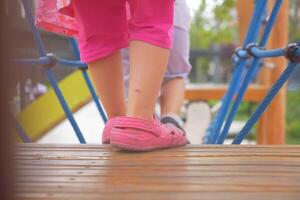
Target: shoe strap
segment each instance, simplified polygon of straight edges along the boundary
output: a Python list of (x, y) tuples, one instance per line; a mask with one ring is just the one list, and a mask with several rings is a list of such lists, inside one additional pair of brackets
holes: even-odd
[(153, 122), (147, 121), (142, 119), (129, 117), (123, 117), (123, 120), (122, 118), (118, 120), (117, 124), (114, 126), (117, 128), (130, 128), (134, 129), (143, 130), (151, 133), (157, 136), (159, 136), (159, 134), (157, 130), (157, 127), (155, 119), (154, 118)]

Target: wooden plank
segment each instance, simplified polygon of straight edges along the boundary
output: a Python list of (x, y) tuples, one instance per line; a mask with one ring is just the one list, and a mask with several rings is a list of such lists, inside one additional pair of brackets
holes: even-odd
[(240, 0), (236, 1), (236, 7), (238, 16), (239, 32), (240, 33), (239, 36), (240, 46), (241, 46), (244, 40), (249, 27), (249, 25), (251, 18), (254, 6), (253, 1), (247, 1)]
[[(193, 101), (203, 101), (214, 100), (218, 100), (222, 99), (225, 94), (227, 90), (227, 86), (225, 85), (199, 84), (195, 84), (193, 85), (188, 85), (186, 89), (185, 98), (186, 100)], [(245, 101), (258, 102), (264, 97), (267, 91), (267, 88), (262, 86), (256, 85), (251, 85), (247, 91), (244, 98)]]
[[(262, 151), (272, 151), (276, 150), (283, 151), (285, 150), (299, 152), (299, 145), (210, 145), (212, 144), (195, 145), (189, 144), (191, 145), (186, 145), (182, 147), (174, 148), (165, 150), (155, 151), (143, 153), (144, 154), (151, 154), (157, 152), (161, 153), (165, 151), (169, 152), (176, 151), (185, 151), (189, 150), (206, 151), (247, 151), (251, 150), (259, 152)], [(48, 151), (53, 150), (53, 151), (62, 150), (67, 151), (65, 150), (70, 150), (75, 151), (73, 150), (87, 151), (92, 150), (92, 151), (106, 150), (106, 153), (110, 153), (116, 151), (116, 149), (112, 148), (111, 145), (100, 144), (50, 144), (34, 143), (30, 144), (24, 143), (19, 143), (21, 144), (13, 145), (14, 149), (22, 151), (29, 150), (37, 152), (44, 150)], [(132, 154), (138, 154), (137, 152)]]
[[(293, 168), (297, 170), (290, 169), (288, 171), (282, 172), (274, 170), (270, 170), (269, 168), (265, 168), (265, 170), (258, 171), (249, 169), (246, 171), (241, 172), (237, 170), (237, 167), (232, 167), (225, 170), (210, 170), (207, 167), (205, 173), (201, 170), (196, 171), (176, 170), (176, 172), (164, 169), (159, 171), (156, 169), (143, 168), (137, 169), (126, 168), (125, 170), (120, 168), (115, 169), (110, 171), (109, 176), (122, 176), (125, 172), (128, 174), (133, 174), (133, 173), (137, 176), (142, 176), (146, 177), (151, 176), (161, 176), (184, 177), (220, 177), (229, 176), (227, 177), (236, 176), (262, 176), (266, 177), (273, 176), (277, 177), (284, 176), (290, 176), (292, 177), (298, 174), (299, 176), (299, 171), (300, 167)], [(50, 177), (54, 176), (67, 177), (93, 177), (108, 176), (107, 172), (104, 170), (85, 170), (73, 169), (63, 170), (41, 169), (19, 169), (14, 171), (18, 177), (39, 177), (43, 176), (45, 177), (50, 176)]]
[(171, 192), (173, 193), (165, 192), (158, 193), (154, 192), (146, 192), (134, 193), (130, 192), (122, 193), (98, 193), (90, 192), (82, 194), (77, 192), (74, 196), (74, 192), (54, 193), (41, 192), (33, 193), (17, 193), (17, 199), (27, 200), (44, 199), (50, 200), (65, 199), (63, 200), (70, 199), (70, 200), (77, 199), (86, 199), (97, 200), (102, 199), (113, 200), (118, 199), (127, 200), (138, 199), (142, 200), (165, 199), (179, 200), (186, 199), (192, 199), (196, 200), (201, 199), (218, 200), (223, 199), (221, 200), (243, 199), (243, 200), (264, 199), (280, 200), (284, 199), (297, 200), (299, 199), (298, 193), (290, 193), (266, 192), (262, 193), (256, 192), (247, 193), (239, 192), (232, 193), (225, 191), (220, 192), (204, 192), (200, 193), (194, 192), (183, 192), (185, 193), (177, 192)]
[(191, 145), (179, 148), (143, 153), (131, 153), (119, 151), (108, 145), (61, 145), (39, 144), (22, 144), (15, 146), (14, 161), (16, 193), (16, 199), (144, 199), (200, 199), (249, 199), (296, 199), (300, 197), (300, 146), (228, 146), (206, 145), (201, 146)]
[[(141, 166), (117, 166), (109, 167), (111, 173), (119, 172), (120, 173), (129, 172), (142, 173), (160, 172), (164, 173), (164, 172), (172, 172), (176, 171), (176, 173), (183, 173), (181, 172), (190, 173), (205, 172), (205, 174), (212, 172), (217, 172), (229, 173), (239, 171), (239, 172), (256, 173), (299, 173), (300, 169), (300, 166), (286, 166), (284, 167), (275, 165), (271, 168), (268, 166), (261, 166), (258, 168), (253, 167), (253, 165), (238, 165), (234, 166), (234, 165), (229, 166), (219, 165), (210, 166), (204, 165), (196, 165), (192, 166), (179, 166), (175, 168), (171, 171), (170, 170), (169, 166), (150, 166), (152, 167), (146, 166), (147, 167)], [(25, 166), (19, 165), (14, 167), (16, 174), (25, 175), (31, 173), (56, 173), (69, 171), (69, 173), (73, 173), (78, 172), (78, 176), (85, 173), (91, 173), (95, 171), (99, 173), (105, 172), (109, 166), (100, 166), (88, 167), (82, 168), (82, 166), (47, 166), (43, 167), (39, 166), (34, 167), (34, 166), (27, 167)]]

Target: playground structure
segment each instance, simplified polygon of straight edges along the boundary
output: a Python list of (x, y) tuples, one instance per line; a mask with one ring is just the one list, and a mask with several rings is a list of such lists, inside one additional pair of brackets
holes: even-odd
[[(258, 128), (258, 135), (257, 140), (258, 144), (284, 144), (285, 140), (285, 108), (286, 88), (284, 87), (273, 101), (269, 108), (265, 113), (260, 120)], [(267, 62), (273, 63), (276, 67), (272, 69), (262, 68), (259, 77), (259, 85), (255, 87), (250, 87), (245, 95), (245, 101), (261, 102), (262, 98), (260, 95), (264, 96), (270, 88), (275, 82), (284, 70), (284, 66), (287, 64), (287, 60), (281, 56), (276, 58), (270, 58)], [(267, 48), (275, 49), (284, 46), (288, 43), (288, 1), (276, 1), (277, 5), (280, 9), (280, 3), (283, 3), (281, 10), (278, 14)], [(248, 25), (251, 17), (251, 9), (253, 5), (251, 1), (237, 1), (237, 7), (239, 20), (241, 44), (247, 33), (247, 30), (249, 35)], [(200, 88), (193, 91), (187, 91), (187, 95), (194, 100), (198, 100), (196, 96), (205, 99), (205, 97), (213, 98), (217, 98), (221, 88), (214, 87), (209, 90), (206, 89), (208, 96), (201, 97), (201, 93), (205, 95), (204, 90)], [(262, 8), (261, 13), (262, 15), (264, 9), (273, 10), (273, 17), (276, 17), (276, 3), (273, 8), (275, 1), (269, 1), (268, 8)], [(268, 24), (272, 19), (272, 14), (265, 26), (265, 34), (262, 43), (266, 43), (269, 34), (267, 28)], [(243, 93), (239, 96), (243, 99)], [(249, 77), (249, 81), (253, 78)], [(236, 104), (238, 108), (239, 102)], [(236, 111), (231, 112), (236, 114)]]
[[(267, 126), (273, 127), (274, 121), (269, 118), (274, 118), (274, 114), (269, 114), (273, 117), (267, 117), (269, 120), (265, 120), (266, 117), (261, 120), (261, 125), (259, 129), (259, 138), (265, 138), (265, 140), (261, 139), (257, 141), (260, 143), (279, 144), (284, 142), (284, 95), (278, 95), (283, 97), (281, 99), (278, 103), (273, 103), (273, 107), (270, 112), (276, 112), (277, 114), (278, 121), (280, 122), (279, 127), (280, 128), (276, 127), (276, 132), (280, 134), (272, 139), (271, 138), (270, 134), (266, 134), (265, 130), (269, 130)], [(279, 65), (277, 60), (277, 66), (271, 73), (265, 70), (262, 81), (262, 85), (258, 86), (250, 87), (250, 89), (246, 95), (246, 100), (254, 101), (257, 102), (261, 100), (263, 95), (265, 95), (268, 87), (271, 83), (270, 79), (270, 75), (274, 82), (278, 75), (278, 71), (282, 71), (283, 65)], [(187, 90), (186, 97), (187, 100), (203, 100), (216, 99), (220, 98), (225, 91), (225, 87), (216, 87), (210, 88), (200, 86), (195, 88), (189, 89)], [(58, 62), (69, 65), (76, 65), (82, 67), (83, 71), (82, 70), (83, 76), (90, 90), (100, 112), (102, 117), (104, 117), (104, 113), (97, 99), (87, 75), (85, 67), (83, 63), (69, 61), (62, 59), (58, 59)], [(241, 35), (244, 35), (245, 31), (246, 23), (244, 23), (249, 17), (249, 10), (248, 13), (248, 17), (246, 11), (241, 9), (247, 7), (238, 3), (239, 13), (243, 13), (245, 15), (240, 15), (241, 29)], [(275, 24), (275, 30), (277, 26), (278, 27), (282, 27), (281, 24), (289, 24), (287, 23), (283, 23), (287, 21), (287, 12), (281, 12), (279, 19), (283, 22)], [(76, 123), (68, 113), (67, 115), (73, 125), (75, 131), (78, 136), (79, 129), (78, 126), (76, 129)], [(287, 38), (287, 33), (283, 33), (283, 35), (277, 36), (282, 40), (274, 40), (277, 41), (281, 41), (281, 44), (278, 46), (284, 46), (283, 42), (287, 42), (282, 38)], [(73, 45), (77, 59), (79, 55), (76, 49), (76, 45), (73, 40)], [(272, 38), (276, 38), (276, 34), (282, 33), (282, 31), (273, 32)], [(30, 64), (30, 60), (19, 60), (20, 62), (24, 61)], [(279, 60), (281, 64), (286, 61), (282, 58)], [(62, 98), (58, 97), (63, 105), (65, 104)], [(286, 2), (283, 2), (283, 7), (287, 7)], [(51, 71), (48, 71), (49, 78), (51, 78)], [(30, 118), (26, 114), (23, 118)], [(44, 60), (51, 58), (46, 56)], [(64, 107), (66, 114), (68, 109)], [(57, 88), (53, 87), (55, 90), (57, 93)], [(53, 76), (52, 79), (52, 84), (55, 86), (53, 82)], [(32, 23), (32, 28), (35, 28), (33, 24)], [(38, 48), (42, 50), (42, 47)], [(276, 44), (272, 45), (275, 47)], [(277, 71), (277, 74), (274, 73)], [(281, 112), (277, 112), (278, 110)]]
[[(67, 108), (62, 97), (59, 93), (50, 70), (46, 69), (49, 78), (51, 83), (54, 87), (54, 91), (58, 93), (58, 96), (63, 107), (77, 135), (80, 135), (80, 130), (72, 116), (70, 110), (75, 111), (87, 102), (93, 97), (102, 117), (105, 121), (104, 113), (93, 89), (87, 73), (85, 64), (74, 61), (70, 61), (46, 55), (40, 59), (40, 63), (34, 64), (41, 64), (46, 62), (54, 58), (60, 63), (72, 66), (77, 65), (82, 71), (83, 78), (77, 73), (69, 77), (61, 83), (66, 89), (62, 86), (66, 99), (76, 99), (74, 96), (80, 94), (80, 100), (73, 102), (69, 100), (70, 108)], [(41, 117), (40, 106), (35, 106), (39, 104), (34, 104), (25, 109), (18, 117), (19, 121), (26, 131), (30, 134), (32, 139), (35, 140), (43, 133), (48, 130), (64, 118), (64, 114), (57, 103), (54, 103), (56, 99), (53, 91), (51, 91), (39, 100), (41, 105), (53, 104), (53, 108), (49, 109), (49, 106), (43, 106), (47, 111), (42, 113), (49, 113), (48, 118), (46, 114)], [(285, 139), (285, 111), (285, 90), (284, 88), (275, 99), (271, 106), (260, 121), (258, 130), (258, 144), (283, 144)], [(274, 63), (276, 67), (271, 70), (263, 68), (260, 77), (260, 85), (251, 85), (245, 95), (245, 101), (260, 102), (283, 69), (287, 59), (281, 58), (273, 58), (270, 62)], [(197, 86), (188, 88), (186, 92), (186, 98), (188, 101), (203, 100), (221, 99), (227, 89), (227, 86), (214, 86), (197, 85)], [(281, 47), (286, 45), (287, 41), (287, 31), (281, 30), (288, 30), (288, 25), (287, 2), (284, 1), (276, 23), (274, 27), (275, 30), (280, 26), (280, 31), (273, 31), (271, 37), (269, 44), (270, 48)], [(241, 30), (241, 38), (244, 38), (251, 15), (250, 9), (244, 9), (251, 7), (252, 2), (246, 1), (238, 1), (237, 5)], [(78, 88), (77, 93), (69, 94), (71, 90), (68, 89), (71, 82), (76, 83)], [(71, 39), (75, 55), (79, 59), (79, 54), (74, 40)], [(18, 61), (29, 64), (33, 60), (18, 60)], [(45, 121), (41, 120), (39, 124), (33, 122), (42, 118), (48, 119)], [(267, 134), (274, 129), (275, 134)], [(37, 30), (35, 30), (35, 39), (37, 39)], [(36, 29), (33, 23), (30, 28)], [(269, 9), (272, 8), (273, 3), (270, 3)], [(28, 16), (28, 9), (25, 9), (26, 13)], [(43, 47), (39, 47), (40, 52)], [(86, 83), (88, 87), (85, 86), (84, 82)], [(273, 124), (277, 124), (276, 128)], [(65, 84), (67, 82), (70, 84)]]
[[(259, 103), (258, 108), (234, 140), (233, 144), (239, 144), (256, 122), (300, 61), (300, 50), (299, 44), (292, 44), (287, 46), (287, 19), (288, 1), (277, 0), (275, 1), (256, 1), (256, 5), (250, 9), (251, 1), (237, 1), (241, 26), (241, 35), (246, 35), (241, 49), (236, 50), (233, 60), (236, 65), (232, 80), (228, 86), (213, 87), (209, 86), (197, 86), (189, 88), (186, 93), (186, 99), (191, 101), (198, 100), (221, 100), (221, 107), (217, 113), (208, 130), (203, 145), (189, 145), (180, 148), (144, 153), (133, 153), (121, 152), (108, 145), (51, 145), (30, 143), (31, 140), (23, 129), (22, 124), (16, 123), (19, 135), (27, 144), (16, 144), (14, 153), (15, 167), (16, 199), (200, 199), (299, 199), (300, 193), (300, 162), (300, 151), (299, 146), (225, 145), (219, 145), (226, 136), (226, 131), (242, 99)], [(85, 142), (68, 106), (55, 79), (51, 70), (56, 62), (77, 67), (82, 70), (77, 73), (87, 85), (87, 89), (82, 89), (87, 93), (91, 93), (94, 101), (98, 101), (88, 77), (85, 64), (78, 61), (70, 61), (45, 53), (38, 31), (34, 25), (28, 0), (22, 0), (28, 18), (39, 48), (40, 58), (36, 59), (18, 59), (14, 61), (19, 65), (30, 65), (35, 64), (44, 66), (53, 89), (52, 96), (56, 94), (81, 143)], [(284, 144), (284, 118), (285, 88), (279, 93), (267, 111), (261, 119), (259, 129), (258, 142), (268, 144)], [(259, 68), (258, 61), (263, 57), (273, 57), (282, 56), (271, 60), (277, 66), (273, 69), (261, 68), (260, 84), (250, 86), (246, 92), (253, 76), (257, 74)], [(268, 3), (271, 14), (265, 24), (261, 26), (262, 16), (266, 9)], [(277, 22), (271, 37), (271, 42), (264, 48), (272, 27), (275, 21)], [(261, 31), (262, 36), (259, 47), (254, 43)], [(105, 122), (105, 117), (99, 101), (99, 111)], [(246, 60), (251, 60), (253, 66), (246, 68)], [(255, 10), (250, 21), (250, 10)], [(76, 46), (73, 39), (73, 46), (76, 54)], [(239, 72), (245, 70), (244, 77)]]

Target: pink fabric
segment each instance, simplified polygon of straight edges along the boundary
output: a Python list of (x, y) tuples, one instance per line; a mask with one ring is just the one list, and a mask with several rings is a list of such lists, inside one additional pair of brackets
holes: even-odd
[(74, 17), (73, 9), (72, 8), (71, 1), (69, 0), (36, 0), (36, 13), (35, 18), (36, 24), (38, 27), (47, 31), (72, 37), (77, 35), (78, 33), (78, 25)]
[(36, 11), (36, 24), (41, 28), (53, 32), (70, 36), (75, 36), (77, 37), (82, 60), (85, 62), (92, 62), (109, 55), (120, 49), (128, 46), (128, 42), (132, 40), (141, 40), (163, 48), (170, 48), (172, 44), (173, 18), (173, 12), (174, 0), (166, 0), (156, 3), (151, 0), (84, 0), (37, 0)]
[[(73, 7), (71, 4), (71, 0), (36, 0), (36, 24), (38, 27), (47, 31), (72, 37), (77, 35), (79, 30), (78, 29), (78, 25), (74, 17), (74, 12)], [(127, 20), (130, 20), (130, 11), (128, 3), (126, 4), (127, 16)]]
[(175, 127), (162, 124), (159, 120), (155, 119), (152, 122), (137, 118), (129, 117), (119, 117), (117, 122), (111, 132), (110, 140), (112, 145), (118, 148), (123, 150), (134, 151), (149, 151), (159, 149), (176, 147), (184, 145), (188, 143), (185, 133), (179, 129)]

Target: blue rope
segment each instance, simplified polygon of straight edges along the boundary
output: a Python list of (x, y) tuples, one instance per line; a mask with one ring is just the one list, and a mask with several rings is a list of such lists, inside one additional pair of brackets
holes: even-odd
[(283, 56), (285, 53), (284, 49), (279, 49), (267, 50), (263, 50), (259, 48), (255, 47), (254, 47), (250, 49), (250, 51), (253, 56), (258, 58), (275, 57)]
[(68, 119), (71, 124), (74, 131), (80, 143), (86, 143), (86, 142), (76, 122), (70, 109), (67, 104), (66, 100), (65, 100), (61, 91), (58, 86), (57, 81), (56, 81), (53, 73), (52, 70), (48, 69), (47, 68), (46, 72), (50, 83), (54, 90), (61, 105)]
[(10, 115), (9, 118), (10, 116), (12, 123), (13, 121), (14, 126), (16, 129), (17, 134), (21, 139), (23, 142), (24, 143), (31, 143), (32, 141), (30, 137), (28, 136), (23, 128), (19, 123), (15, 117)]
[(38, 65), (49, 65), (51, 62), (50, 58), (47, 56), (42, 56), (44, 57), (36, 58), (24, 58), (14, 59), (13, 62), (15, 65), (23, 65), (27, 66), (31, 65), (29, 66), (35, 65), (33, 66)]
[[(85, 81), (91, 94), (94, 101), (99, 112), (100, 116), (104, 123), (108, 122), (107, 121), (107, 117), (103, 107), (102, 106), (93, 86), (91, 81), (87, 72), (87, 67), (86, 67), (82, 69), (82, 74)], [(70, 38), (70, 42), (72, 46), (73, 51), (75, 55), (76, 59), (80, 60), (80, 54), (79, 49), (78, 49), (76, 40), (74, 38)]]
[[(65, 113), (71, 124), (80, 143), (86, 143), (80, 130), (66, 101), (64, 98), (62, 93), (58, 86), (57, 82), (51, 69), (47, 68), (46, 69), (46, 73), (49, 81), (54, 90), (59, 101)], [(34, 22), (34, 17), (31, 10), (31, 5), (28, 0), (22, 0), (22, 1), (28, 22), (33, 33), (34, 39), (39, 52), (40, 57), (42, 57), (42, 59), (46, 56), (47, 58), (47, 54), (39, 31), (35, 25)]]
[(87, 68), (87, 65), (86, 64), (79, 61), (73, 61), (57, 57), (57, 59), (58, 63), (66, 66), (71, 67), (78, 69), (78, 68), (83, 69)]
[(85, 80), (90, 92), (95, 103), (101, 117), (104, 123), (108, 122), (107, 121), (107, 117), (105, 112), (102, 106), (96, 93), (94, 89), (91, 81), (88, 76), (88, 74), (86, 70), (82, 70), (82, 74)]
[[(280, 48), (279, 49), (265, 50), (255, 46), (250, 49), (250, 51), (252, 56), (258, 58), (275, 57), (284, 56), (285, 52), (284, 49)], [(238, 50), (234, 56), (234, 60), (237, 61), (238, 57), (247, 57), (248, 54), (246, 50)], [(237, 53), (237, 57), (236, 55)]]
[(255, 112), (252, 114), (250, 118), (240, 132), (235, 138), (232, 144), (240, 144), (245, 137), (249, 134), (249, 132), (259, 119), (273, 99), (279, 91), (295, 69), (297, 67), (298, 63), (293, 63), (291, 62), (285, 70), (268, 93), (264, 98), (257, 108)]
[(28, 22), (32, 31), (34, 38), (36, 46), (38, 50), (40, 56), (46, 56), (46, 52), (45, 47), (42, 41), (41, 35), (40, 35), (39, 31), (35, 25), (35, 23), (34, 16), (31, 10), (32, 6), (32, 4), (27, 0), (22, 0), (22, 2), (25, 12), (27, 19)]
[[(221, 134), (218, 140), (218, 144), (222, 144), (226, 138), (228, 134), (231, 125), (245, 94), (248, 87), (253, 78), (254, 78), (259, 70), (258, 71), (259, 65), (259, 58), (254, 58), (253, 62), (251, 67), (246, 75), (246, 76), (236, 98), (229, 114)], [(266, 44), (271, 32), (277, 17), (279, 13), (280, 8), (282, 4), (282, 0), (277, 0), (274, 6), (269, 20), (266, 25), (262, 38), (259, 45), (261, 47), (265, 47)]]
[[(49, 65), (51, 62), (51, 58), (48, 56), (41, 56), (43, 57), (35, 58), (23, 58), (15, 59), (14, 58), (13, 63), (19, 65), (23, 65), (28, 66), (28, 65), (32, 66), (43, 65), (41, 66)], [(55, 56), (56, 59), (59, 64), (74, 68), (78, 69), (78, 68), (82, 69), (87, 68), (87, 66), (86, 64), (79, 61), (74, 61), (61, 58)]]
[(73, 53), (74, 53), (76, 59), (79, 60), (80, 60), (80, 50), (79, 52), (77, 41), (73, 38), (69, 38), (69, 42), (71, 43)]
[[(225, 118), (230, 106), (232, 100), (238, 88), (237, 85), (239, 85), (238, 83), (240, 75), (241, 74), (246, 63), (246, 62), (245, 58), (241, 58), (234, 70), (233, 75), (229, 84), (229, 87), (225, 95), (222, 100), (222, 104), (220, 109), (212, 123), (209, 129), (207, 129), (207, 132), (203, 142), (206, 144), (211, 143), (216, 143)], [(244, 41), (242, 48), (245, 49), (249, 43), (253, 42), (257, 39), (259, 32), (259, 30), (261, 19), (267, 3), (266, 1), (257, 1), (256, 4), (252, 17), (249, 28)], [(256, 16), (261, 16), (259, 17)]]

